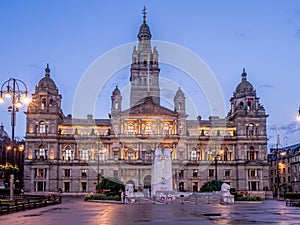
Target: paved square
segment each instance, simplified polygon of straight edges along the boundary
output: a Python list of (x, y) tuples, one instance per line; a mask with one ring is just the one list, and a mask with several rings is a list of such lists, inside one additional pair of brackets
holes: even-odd
[(84, 202), (82, 198), (70, 197), (65, 197), (62, 204), (53, 206), (0, 216), (0, 224), (3, 225), (52, 225), (56, 224), (63, 225), (79, 225), (81, 224), (94, 225), (98, 224), (105, 225), (159, 224), (179, 225), (194, 224), (244, 224), (300, 224), (300, 208), (296, 207), (286, 207), (284, 201), (269, 200), (262, 203), (236, 203), (232, 205), (186, 203), (182, 204), (154, 204), (151, 202), (141, 201), (141, 204), (136, 204), (128, 205), (91, 202)]

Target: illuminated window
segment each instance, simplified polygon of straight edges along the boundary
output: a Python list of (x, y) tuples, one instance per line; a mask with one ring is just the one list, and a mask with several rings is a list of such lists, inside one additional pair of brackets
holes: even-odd
[(82, 160), (86, 160), (84, 161), (88, 160), (88, 150), (82, 150), (81, 152), (81, 156), (80, 156)]
[(169, 134), (169, 125), (170, 124), (166, 123), (165, 122), (163, 130), (165, 135)]
[(145, 133), (147, 134), (151, 134), (152, 130), (151, 132), (151, 124), (146, 124), (145, 129)]
[(194, 178), (198, 177), (198, 170), (197, 169), (193, 169), (193, 174), (192, 175)]
[(134, 158), (134, 151), (130, 149), (128, 152), (128, 160), (133, 160)]
[(72, 150), (71, 149), (70, 146), (66, 147), (65, 154), (65, 156), (64, 160), (65, 160), (69, 161), (74, 159), (74, 151)]
[(47, 153), (46, 155), (47, 152), (42, 144), (41, 146), (40, 144), (39, 149), (38, 155), (39, 159), (43, 160), (46, 159), (47, 159)]
[(134, 127), (132, 123), (129, 123), (128, 126), (128, 134), (134, 134), (135, 132), (134, 131)]
[(82, 169), (81, 172), (81, 177), (83, 178), (87, 178), (88, 170), (86, 169)]
[(44, 110), (46, 106), (46, 97), (42, 97), (41, 104), (41, 109)]
[(197, 160), (197, 153), (196, 148), (193, 148), (191, 152), (191, 160)]
[(45, 134), (46, 133), (47, 127), (46, 122), (43, 121), (39, 123), (39, 133), (41, 134)]

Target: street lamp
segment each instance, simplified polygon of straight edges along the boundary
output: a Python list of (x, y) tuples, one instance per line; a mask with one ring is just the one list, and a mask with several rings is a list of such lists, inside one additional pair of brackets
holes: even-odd
[(217, 176), (217, 170), (218, 158), (223, 154), (223, 150), (221, 150), (217, 152), (214, 159), (215, 161), (215, 179), (217, 182), (218, 177)]
[[(12, 136), (12, 144), (11, 148), (14, 149), (15, 139), (16, 114), (23, 105), (27, 105), (30, 103), (30, 99), (28, 94), (28, 90), (26, 84), (22, 81), (18, 79), (12, 78), (10, 78), (2, 84), (0, 91), (0, 103), (4, 103), (6, 100), (11, 100), (11, 104), (8, 108), (8, 111), (11, 112), (11, 116)], [(13, 154), (15, 153), (13, 151), (12, 154)], [(12, 158), (14, 159), (14, 155), (13, 156)]]

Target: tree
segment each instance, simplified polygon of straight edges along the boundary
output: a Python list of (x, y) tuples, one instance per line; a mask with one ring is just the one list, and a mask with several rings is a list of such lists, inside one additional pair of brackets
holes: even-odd
[(221, 189), (221, 185), (225, 182), (218, 180), (211, 180), (213, 181), (208, 181), (205, 183), (203, 185), (200, 190), (200, 192), (207, 192), (220, 191)]
[(121, 181), (116, 177), (103, 177), (101, 181), (96, 187), (96, 191), (101, 190), (109, 190), (111, 194), (118, 194), (122, 189), (124, 192), (125, 188), (125, 187), (122, 181)]

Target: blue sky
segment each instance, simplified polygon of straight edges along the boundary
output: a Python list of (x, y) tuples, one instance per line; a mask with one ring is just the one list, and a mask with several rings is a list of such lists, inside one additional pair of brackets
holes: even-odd
[[(227, 106), (229, 107), (229, 99), (241, 79), (242, 68), (245, 67), (248, 74), (248, 79), (254, 86), (261, 101), (269, 115), (268, 122), (269, 147), (276, 143), (276, 134), (280, 134), (282, 145), (300, 142), (299, 133), (300, 126), (295, 120), (300, 103), (296, 94), (299, 86), (300, 56), (300, 2), (296, 0), (284, 1), (269, 0), (237, 1), (230, 0), (226, 1), (217, 0), (205, 1), (172, 1), (144, 0), (114, 1), (77, 1), (71, 0), (57, 1), (30, 0), (26, 1), (2, 0), (0, 4), (0, 78), (1, 84), (12, 76), (25, 81), (32, 94), (36, 83), (43, 77), (46, 63), (50, 64), (51, 74), (63, 97), (63, 110), (66, 115), (72, 112), (73, 95), (80, 80), (87, 68), (100, 56), (120, 45), (137, 40), (136, 36), (142, 21), (141, 11), (145, 4), (148, 12), (147, 21), (151, 30), (153, 39), (172, 42), (188, 48), (199, 56), (210, 68), (214, 73), (222, 89)], [(125, 68), (111, 77), (100, 94), (97, 105), (101, 106), (95, 117), (106, 117), (110, 110), (110, 95), (116, 83), (125, 90), (129, 80), (129, 69)], [(166, 65), (161, 65), (161, 76), (183, 86), (190, 96), (198, 95), (198, 91), (187, 85), (187, 81), (182, 79), (181, 72)], [(0, 106), (0, 120), (10, 133), (10, 116), (5, 106)], [(205, 98), (201, 97), (197, 104), (197, 112), (206, 120), (209, 115)], [(25, 122), (23, 113), (17, 113), (17, 136), (23, 136)]]

